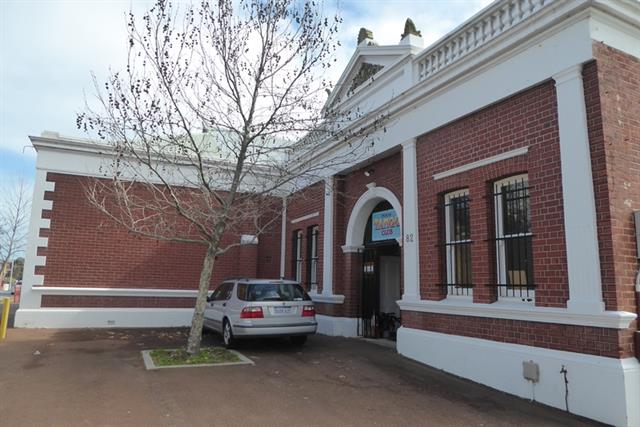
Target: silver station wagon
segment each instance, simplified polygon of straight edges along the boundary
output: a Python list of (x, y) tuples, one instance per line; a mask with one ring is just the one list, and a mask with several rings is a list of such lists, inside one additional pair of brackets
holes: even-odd
[(297, 282), (288, 280), (242, 279), (230, 279), (225, 281), (208, 297), (204, 317), (204, 327), (221, 334), (226, 347), (233, 347), (236, 339), (263, 337), (289, 337), (294, 344), (303, 345), (306, 341), (308, 335), (316, 332), (317, 327), (314, 304), (309, 296)]

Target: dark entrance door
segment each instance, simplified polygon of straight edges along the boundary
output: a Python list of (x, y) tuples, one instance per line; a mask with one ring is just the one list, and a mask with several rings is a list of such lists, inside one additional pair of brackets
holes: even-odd
[(375, 247), (367, 248), (363, 251), (362, 267), (363, 265), (362, 276), (361, 307), (361, 312), (360, 329), (359, 334), (364, 337), (376, 337), (376, 320), (379, 309), (379, 285), (377, 251)]
[(400, 248), (396, 241), (388, 244), (372, 246), (366, 246), (362, 254), (362, 280), (359, 331), (360, 336), (371, 338), (384, 338), (395, 339), (395, 332), (400, 323), (400, 312), (394, 302), (400, 297), (400, 277), (399, 268), (393, 269), (394, 265), (399, 266), (400, 254)]
[(386, 338), (395, 339), (395, 332), (400, 323), (400, 312), (395, 302), (400, 296), (400, 248), (395, 237), (385, 239), (380, 230), (373, 232), (372, 219), (377, 212), (381, 213), (386, 225), (393, 221), (394, 212), (389, 202), (381, 202), (374, 209), (369, 219), (365, 233), (364, 249), (362, 253), (362, 281), (360, 305), (359, 334), (364, 337), (373, 338)]

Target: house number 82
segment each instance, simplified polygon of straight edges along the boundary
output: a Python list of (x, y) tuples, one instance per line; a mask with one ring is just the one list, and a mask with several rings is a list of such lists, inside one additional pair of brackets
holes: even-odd
[(410, 243), (414, 241), (414, 234), (412, 233), (409, 233), (405, 234), (405, 242), (406, 242)]

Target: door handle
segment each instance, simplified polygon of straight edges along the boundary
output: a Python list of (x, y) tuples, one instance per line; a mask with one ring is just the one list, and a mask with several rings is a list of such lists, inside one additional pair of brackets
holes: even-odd
[(221, 305), (224, 307), (226, 307), (227, 303), (226, 305), (226, 302)]

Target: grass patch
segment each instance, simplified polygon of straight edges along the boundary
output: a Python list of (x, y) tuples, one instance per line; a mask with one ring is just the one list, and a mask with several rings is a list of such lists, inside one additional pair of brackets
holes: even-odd
[(215, 364), (235, 362), (241, 362), (240, 356), (226, 349), (219, 347), (202, 347), (200, 352), (194, 355), (189, 355), (184, 348), (172, 350), (161, 349), (153, 350), (149, 353), (156, 366), (189, 365), (204, 364)]

